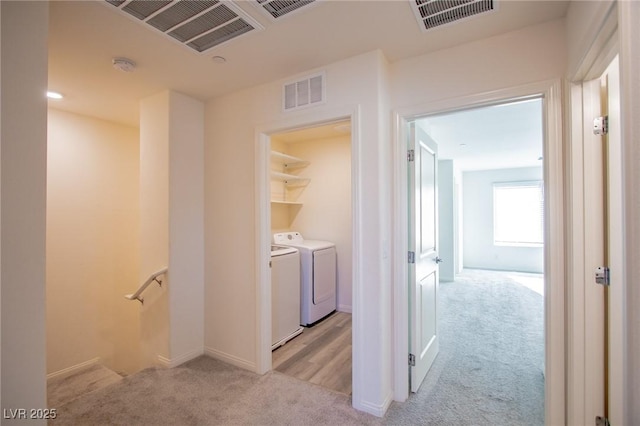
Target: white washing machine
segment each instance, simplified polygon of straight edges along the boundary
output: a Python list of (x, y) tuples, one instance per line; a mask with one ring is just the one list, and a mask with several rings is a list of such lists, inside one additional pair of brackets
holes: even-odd
[(331, 242), (314, 240), (305, 240), (299, 232), (274, 233), (273, 242), (278, 245), (294, 247), (300, 251), (301, 275), (300, 324), (304, 326), (311, 325), (335, 311), (337, 307), (336, 270), (336, 253), (335, 244)]
[(272, 297), (272, 350), (282, 345), (301, 333), (303, 329), (300, 325), (300, 257), (299, 251), (293, 247), (275, 246), (271, 245), (271, 275)]

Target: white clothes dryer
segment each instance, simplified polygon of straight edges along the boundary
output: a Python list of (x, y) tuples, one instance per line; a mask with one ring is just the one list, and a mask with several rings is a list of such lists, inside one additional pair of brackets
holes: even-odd
[(336, 259), (336, 253), (335, 244), (327, 241), (311, 240), (305, 240), (299, 232), (274, 233), (273, 240), (274, 244), (293, 247), (299, 250), (300, 254), (301, 270), (300, 280), (301, 284), (300, 317), (300, 324), (304, 326), (312, 325), (335, 311), (337, 306)]

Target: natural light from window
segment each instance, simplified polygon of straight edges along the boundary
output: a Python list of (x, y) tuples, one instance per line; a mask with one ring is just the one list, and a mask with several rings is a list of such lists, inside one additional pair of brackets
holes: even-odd
[(543, 245), (543, 224), (544, 210), (543, 189), (541, 181), (494, 183), (493, 187), (494, 207), (494, 245), (501, 245), (539, 247)]

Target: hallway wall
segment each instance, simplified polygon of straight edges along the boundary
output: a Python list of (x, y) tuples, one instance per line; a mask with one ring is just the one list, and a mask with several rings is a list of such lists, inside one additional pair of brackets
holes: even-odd
[(138, 284), (139, 250), (139, 152), (138, 129), (49, 108), (48, 120), (47, 206), (47, 372), (51, 374), (99, 358), (112, 370), (133, 373), (139, 369), (139, 303), (126, 300), (123, 296), (134, 291)]

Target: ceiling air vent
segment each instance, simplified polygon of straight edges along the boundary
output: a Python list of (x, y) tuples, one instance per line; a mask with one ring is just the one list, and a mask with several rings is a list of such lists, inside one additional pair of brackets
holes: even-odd
[(124, 14), (157, 30), (197, 52), (202, 53), (208, 50), (254, 30), (263, 30), (262, 26), (229, 1), (210, 0), (104, 0)]
[(411, 0), (412, 8), (422, 30), (425, 31), (435, 27), (447, 24), (482, 13), (495, 10), (495, 0)]
[(326, 94), (325, 85), (325, 76), (323, 72), (303, 79), (285, 84), (283, 88), (283, 107), (285, 111), (296, 110), (324, 103)]
[(303, 7), (313, 4), (316, 0), (256, 0), (258, 6), (268, 14), (272, 19), (277, 19), (294, 11), (296, 11)]

